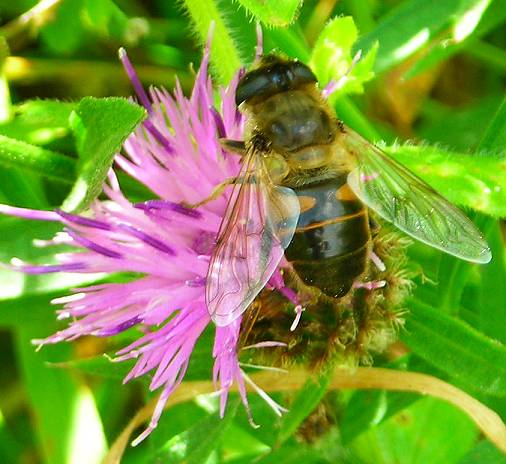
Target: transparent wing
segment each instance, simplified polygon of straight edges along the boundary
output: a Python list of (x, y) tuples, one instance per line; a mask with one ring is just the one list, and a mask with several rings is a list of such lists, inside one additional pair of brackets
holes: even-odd
[(360, 200), (386, 220), (416, 239), (433, 247), (465, 260), (478, 263), (488, 263), (491, 259), (490, 250), (481, 233), (463, 213), (410, 171), (389, 157), (379, 149), (348, 128), (345, 128), (342, 138), (346, 150), (356, 157), (357, 167), (348, 175), (348, 184)]
[(299, 203), (296, 194), (290, 189), (273, 185), (263, 165), (260, 153), (250, 150), (245, 157), (239, 177), (239, 183), (235, 184), (225, 215), (219, 230), (217, 244), (211, 259), (207, 277), (206, 292), (206, 301), (209, 312), (214, 322), (219, 326), (227, 325), (241, 315), (267, 283), (280, 261), (294, 234), (300, 211)]

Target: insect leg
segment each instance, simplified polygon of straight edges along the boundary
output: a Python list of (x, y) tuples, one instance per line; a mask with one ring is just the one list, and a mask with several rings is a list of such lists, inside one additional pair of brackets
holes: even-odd
[(222, 182), (215, 186), (209, 196), (200, 201), (196, 203), (190, 204), (185, 202), (181, 204), (186, 208), (191, 209), (197, 208), (211, 201), (216, 200), (220, 196), (221, 196), (225, 188), (230, 185), (233, 185), (240, 182), (240, 178), (236, 177), (226, 179)]
[[(215, 200), (222, 194), (224, 190), (227, 186), (232, 185), (239, 183), (239, 177), (231, 177), (233, 178), (228, 178), (219, 184), (215, 186), (210, 195), (201, 201), (193, 204), (183, 203), (186, 208), (193, 209), (203, 205), (211, 201)], [(243, 157), (246, 153), (246, 149), (244, 141), (233, 140), (224, 138), (220, 138), (220, 143), (226, 150), (237, 154)]]
[(224, 149), (233, 153), (235, 153), (243, 157), (246, 153), (246, 149), (245, 142), (243, 141), (221, 138), (219, 141), (221, 145)]

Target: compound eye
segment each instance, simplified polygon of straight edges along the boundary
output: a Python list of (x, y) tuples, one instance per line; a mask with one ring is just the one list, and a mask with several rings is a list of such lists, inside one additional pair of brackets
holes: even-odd
[(262, 73), (254, 71), (245, 75), (239, 82), (236, 91), (235, 99), (236, 105), (240, 105), (243, 102), (253, 97), (265, 94), (271, 85), (269, 77)]
[(317, 83), (317, 78), (309, 67), (299, 61), (295, 61), (291, 63), (290, 69), (293, 76), (292, 80), (295, 87), (296, 86), (312, 83)]

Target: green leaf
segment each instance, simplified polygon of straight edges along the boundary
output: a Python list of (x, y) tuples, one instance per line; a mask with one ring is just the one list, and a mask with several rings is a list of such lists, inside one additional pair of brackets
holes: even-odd
[[(447, 254), (443, 254), (440, 261), (437, 280), (438, 284), (438, 298), (437, 307), (447, 314), (457, 315), (461, 307), (462, 297), (472, 273), (477, 267), (468, 262)], [(474, 220), (475, 224), (480, 231), (487, 237), (490, 227), (494, 225), (494, 220), (480, 214), (475, 214), (471, 213), (470, 219)], [(490, 263), (480, 266), (480, 269), (490, 266)]]
[(82, 21), (82, 11), (85, 0), (63, 0), (55, 11), (53, 19), (41, 29), (41, 39), (44, 44), (52, 53), (65, 56), (76, 52), (82, 44), (85, 37)]
[(267, 25), (274, 26), (286, 26), (292, 23), (295, 19), (298, 11), (301, 4), (301, 0), (239, 0), (239, 3), (257, 19)]
[(21, 444), (15, 437), (13, 433), (9, 429), (6, 424), (1, 409), (0, 411), (0, 461), (8, 463), (20, 462), (23, 451), (23, 445), (27, 446), (26, 443)]
[(368, 32), (374, 28), (376, 21), (375, 16), (377, 16), (377, 12), (379, 5), (369, 0), (344, 0), (343, 4), (347, 12), (353, 17), (358, 28), (361, 34)]
[[(64, 361), (51, 367), (61, 369), (75, 369), (84, 373), (110, 379), (123, 380), (135, 364), (135, 360), (129, 360), (121, 362), (113, 362), (107, 355), (101, 355), (83, 359), (72, 359), (69, 361)], [(149, 384), (149, 379), (146, 377), (141, 377), (139, 380)], [(113, 353), (110, 357), (114, 357)]]
[(218, 448), (218, 444), (222, 437), (233, 421), (238, 404), (237, 399), (229, 405), (224, 418), (220, 418), (218, 414), (213, 414), (209, 416), (197, 423), (188, 430), (169, 439), (165, 445), (158, 449), (151, 455), (147, 456), (146, 462), (163, 462), (168, 464), (172, 463), (199, 464), (205, 463), (207, 458)]
[(358, 36), (358, 32), (352, 17), (340, 17), (329, 22), (318, 38), (312, 53), (311, 63), (320, 83), (325, 84), (332, 80), (337, 80), (349, 73), (346, 77), (342, 87), (334, 93), (333, 97), (343, 94), (363, 92), (363, 84), (374, 77), (372, 70), (379, 45), (374, 44), (367, 53), (352, 68), (349, 72), (353, 60), (352, 47)]
[(433, 365), (457, 379), (473, 390), (500, 397), (506, 396), (506, 347), (498, 342), (487, 337), (462, 321), (453, 318), (415, 299), (410, 299), (408, 305), (411, 311), (406, 319), (406, 330), (401, 333), (401, 338), (406, 345), (427, 362)]
[[(47, 368), (44, 364), (47, 355), (36, 353), (30, 341), (35, 336), (41, 336), (40, 329), (32, 329), (28, 331), (26, 327), (18, 336), (17, 347), (26, 388), (33, 413), (37, 415), (36, 430), (40, 447), (47, 462), (58, 464), (66, 464), (66, 449), (69, 445), (72, 426), (72, 411), (77, 398), (78, 390), (77, 382), (70, 377), (68, 373)], [(70, 346), (61, 346), (59, 350), (70, 351)]]
[[(49, 368), (46, 362), (56, 362), (71, 356), (72, 346), (67, 344), (60, 344), (56, 346), (48, 346), (37, 352), (31, 342), (32, 338), (40, 338), (54, 332), (57, 326), (47, 301), (40, 309), (47, 316), (17, 327), (16, 334), (16, 346), (20, 368), (28, 398), (41, 450), (46, 462), (61, 464), (75, 462), (77, 449), (80, 453), (79, 458), (86, 462), (98, 462), (106, 446), (102, 431), (90, 393), (67, 371)], [(33, 309), (33, 306), (23, 306), (28, 317)], [(85, 437), (77, 433), (80, 428), (86, 430)], [(86, 439), (86, 448), (82, 447)]]
[[(54, 297), (61, 296), (63, 289), (92, 282), (98, 280), (99, 274), (55, 273), (40, 275), (30, 275), (6, 269), (0, 268), (0, 302), (5, 299), (10, 308), (8, 313), (4, 313), (5, 308), (4, 303), (0, 303), (0, 324), (25, 324), (31, 317), (30, 312), (26, 312), (26, 307), (31, 307), (35, 302), (31, 300), (15, 299), (19, 296), (40, 295), (45, 302)], [(7, 263), (14, 257), (36, 264), (47, 264), (54, 263), (54, 253), (68, 251), (68, 246), (35, 247), (32, 242), (36, 239), (49, 240), (61, 229), (61, 224), (44, 221), (28, 221), (23, 219), (7, 217), (0, 217), (0, 262)], [(50, 295), (46, 293), (59, 290), (59, 294)]]
[(341, 98), (337, 99), (334, 105), (337, 116), (344, 122), (368, 140), (372, 142), (381, 140), (381, 136), (370, 122), (351, 100), (348, 96), (342, 96)]
[[(381, 391), (357, 390), (351, 396), (347, 403), (343, 414), (339, 422), (339, 429), (343, 445), (347, 445), (354, 439), (369, 428), (378, 426), (393, 416), (411, 405), (416, 401), (420, 400), (421, 396), (417, 393), (402, 392), (379, 390)], [(387, 367), (399, 370), (405, 370), (428, 374), (441, 378), (445, 374), (411, 353), (386, 364)]]
[[(469, 2), (463, 2), (463, 7), (449, 31), (443, 36), (438, 39), (404, 76), (405, 79), (409, 79), (435, 66), (443, 61), (448, 60), (457, 53), (464, 51), (474, 56), (502, 65), (504, 61), (494, 53), (494, 48), (485, 43), (479, 44), (476, 39), (485, 36), (502, 23), (506, 18), (506, 0), (495, 0), (491, 2), (489, 0), (479, 1), (473, 0)], [(497, 54), (505, 53), (502, 49), (497, 48)]]
[(493, 445), (488, 441), (482, 440), (467, 453), (459, 463), (460, 464), (506, 464), (506, 456), (501, 452)]
[(492, 152), (496, 151), (503, 154), (503, 159), (505, 159), (504, 155), (506, 147), (506, 98), (505, 98), (491, 122), (480, 144), (480, 150), (488, 150)]
[[(75, 369), (85, 373), (113, 379), (124, 379), (137, 360), (129, 360), (121, 362), (114, 362), (110, 359), (115, 357), (114, 352), (107, 355), (101, 355), (89, 358), (66, 361), (56, 367)], [(208, 329), (201, 336), (192, 352), (188, 369), (184, 381), (208, 380), (211, 378), (213, 361), (212, 352), (212, 346), (214, 334), (212, 329)], [(139, 380), (150, 383), (150, 379), (146, 376), (142, 376)], [(122, 336), (128, 336), (127, 331)], [(138, 331), (134, 327), (132, 331)], [(2, 321), (0, 315), (0, 322)]]
[(489, 336), (498, 340), (506, 345), (506, 289), (505, 285), (506, 279), (506, 258), (500, 223), (496, 222), (487, 237), (488, 242), (492, 252), (493, 260), (486, 266), (480, 268), (482, 279), (482, 284), (479, 289), (479, 329)]
[(286, 464), (329, 464), (332, 462), (337, 463), (346, 462), (341, 460), (331, 461), (326, 459), (320, 455), (320, 452), (307, 445), (299, 443), (296, 444), (290, 443), (264, 456), (257, 460), (252, 460), (250, 459), (238, 461), (238, 464), (248, 464), (252, 462), (263, 464), (277, 464), (281, 463)]
[(314, 379), (310, 379), (298, 392), (292, 404), (290, 405), (289, 410), (282, 418), (280, 424), (280, 429), (278, 437), (278, 443), (280, 444), (287, 440), (297, 429), (299, 426), (321, 401), (327, 390), (332, 370), (330, 372)]
[[(460, 307), (462, 295), (472, 268), (469, 264), (450, 256), (446, 255), (442, 257), (439, 273), (439, 287), (441, 296), (439, 306), (446, 312), (457, 313)], [(492, 175), (500, 174), (506, 164), (506, 157), (498, 158), (492, 155), (503, 150), (503, 132), (506, 128), (506, 100), (504, 100), (488, 127), (482, 140), (479, 145), (478, 150), (482, 155), (480, 158), (474, 157), (470, 159), (481, 162), (474, 167), (469, 165), (467, 172), (471, 173), (479, 167), (486, 167)], [(486, 234), (494, 227), (494, 219), (480, 216), (475, 221), (480, 229)], [(494, 195), (500, 193), (503, 188), (501, 184), (484, 187), (482, 191), (490, 197), (494, 196), (494, 200), (499, 199)], [(498, 211), (494, 208), (487, 208), (484, 212), (493, 215), (504, 216), (504, 212)], [(496, 167), (488, 165), (490, 161), (499, 163)], [(455, 180), (456, 185), (462, 186), (461, 181)], [(484, 171), (478, 180), (483, 179)], [(451, 201), (451, 195), (447, 195)], [(454, 202), (459, 203), (455, 198)], [(480, 210), (477, 206), (475, 210)]]
[[(259, 427), (253, 430), (254, 437), (270, 448), (275, 445), (279, 431), (279, 425), (282, 419), (276, 415), (271, 406), (267, 404), (263, 398), (255, 394), (248, 394), (248, 402), (253, 420)], [(239, 407), (234, 423), (248, 433), (252, 432), (250, 419), (244, 407)], [(277, 393), (269, 393), (269, 396), (275, 401), (282, 406), (287, 407), (287, 402), (285, 397)], [(283, 446), (286, 446), (287, 441)]]
[(54, 309), (49, 305), (49, 301), (53, 298), (61, 296), (61, 292), (52, 292), (39, 295), (31, 295), (10, 299), (0, 300), (0, 327), (10, 327), (34, 325), (40, 327), (41, 332), (38, 334), (38, 338), (44, 335), (44, 326), (49, 325), (55, 321)]
[(228, 457), (235, 462), (238, 458), (243, 458), (247, 460), (247, 462), (251, 462), (255, 456), (262, 455), (270, 451), (270, 447), (258, 439), (255, 428), (250, 427), (248, 430), (233, 423), (228, 429), (226, 434), (223, 435), (222, 440), (223, 452)]
[(79, 211), (87, 207), (99, 194), (113, 160), (114, 155), (118, 152), (122, 144), (128, 136), (145, 117), (145, 112), (141, 107), (121, 98), (109, 98), (99, 99), (91, 97), (86, 97), (80, 101), (76, 109), (71, 115), (71, 126), (76, 138), (79, 159), (77, 180), (69, 196), (65, 201), (62, 208), (67, 211)]
[(491, 44), (482, 40), (473, 40), (469, 47), (465, 47), (465, 52), (472, 57), (481, 60), (486, 65), (492, 68), (503, 71), (506, 70), (506, 50)]
[(363, 464), (388, 464), (392, 463), (417, 464), (434, 463), (457, 464), (462, 457), (471, 447), (478, 433), (476, 427), (464, 413), (451, 405), (445, 402), (431, 398), (424, 398), (380, 425), (364, 433), (355, 439), (351, 448)]
[(371, 32), (361, 37), (356, 44), (355, 49), (370, 50), (376, 42), (380, 43), (375, 67), (375, 72), (382, 72), (396, 65), (417, 52), (434, 40), (447, 40), (451, 35), (452, 26), (465, 18), (467, 13), (484, 1), (482, 0), (467, 0), (463, 2), (451, 0), (409, 0), (400, 3), (398, 7), (387, 14)]
[(264, 52), (272, 51), (277, 52), (281, 51), (288, 56), (292, 58), (297, 58), (305, 63), (309, 62), (310, 56), (310, 50), (299, 25), (296, 23), (287, 28), (277, 28), (267, 29), (263, 32), (264, 38)]
[(93, 382), (93, 392), (98, 412), (101, 419), (108, 443), (113, 442), (125, 427), (126, 417), (122, 412), (127, 412), (128, 417), (131, 417), (131, 403), (133, 394), (135, 395), (137, 387), (130, 388), (126, 385), (122, 385), (122, 382), (110, 379), (101, 379), (101, 382)]
[[(203, 420), (208, 419), (211, 414), (216, 413), (217, 404), (216, 399), (205, 396), (203, 399), (188, 401), (173, 405), (161, 416), (157, 427), (153, 433), (149, 435), (146, 443), (151, 451), (152, 454), (163, 448), (172, 438), (182, 434), (190, 429)], [(206, 401), (205, 407), (202, 406), (201, 400)], [(149, 398), (153, 397), (150, 393)]]
[(14, 107), (14, 116), (12, 120), (0, 125), (0, 134), (35, 145), (45, 145), (54, 141), (65, 137), (70, 134), (69, 121), (69, 116), (76, 105), (73, 103), (63, 102), (55, 100), (30, 100)]
[(125, 44), (136, 44), (142, 35), (146, 33), (141, 30), (143, 29), (135, 26), (135, 22), (131, 22), (128, 17), (118, 6), (113, 0), (85, 0), (83, 15), (86, 21), (86, 25), (94, 32), (104, 37), (117, 40)]
[(420, 398), (418, 394), (402, 392), (372, 391), (355, 391), (347, 405), (347, 406), (339, 425), (343, 444), (347, 445), (357, 436), (369, 428), (382, 422), (401, 410), (409, 406)]
[(453, 151), (464, 153), (469, 153), (470, 148), (478, 146), (487, 126), (490, 121), (491, 114), (495, 113), (499, 107), (503, 97), (501, 92), (494, 92), (468, 105), (455, 107), (442, 104), (433, 100), (424, 101), (423, 113), (420, 121), (417, 125), (417, 134), (420, 139), (432, 143), (436, 143), (441, 147), (447, 147)]
[[(50, 355), (50, 351), (60, 354), (63, 352), (70, 353), (71, 347), (63, 345), (37, 354), (31, 342), (31, 338), (43, 336), (50, 325), (40, 327), (23, 328), (18, 335), (17, 346), (23, 377), (31, 405), (36, 416), (35, 428), (37, 432), (39, 443), (47, 462), (58, 464), (66, 463), (66, 455), (69, 444), (72, 425), (72, 413), (78, 392), (78, 383), (65, 372), (47, 368), (44, 362)], [(49, 312), (47, 304), (45, 309)]]
[(0, 190), (5, 198), (5, 203), (17, 205), (23, 207), (42, 209), (48, 209), (48, 204), (46, 194), (41, 177), (38, 174), (13, 167), (5, 167), (0, 170)]
[(389, 154), (418, 175), (453, 203), (496, 217), (506, 217), (506, 159), (490, 156), (472, 156), (446, 151), (437, 147), (425, 146), (396, 145), (384, 148)]
[(75, 161), (59, 153), (52, 151), (33, 145), (8, 137), (0, 135), (0, 165), (15, 167), (24, 169), (44, 176), (52, 180), (67, 183), (71, 181), (75, 178)]

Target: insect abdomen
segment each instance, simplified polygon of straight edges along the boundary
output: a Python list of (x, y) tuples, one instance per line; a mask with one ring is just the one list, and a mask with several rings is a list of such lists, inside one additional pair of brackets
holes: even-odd
[(302, 280), (308, 285), (315, 286), (328, 296), (339, 298), (347, 294), (355, 279), (365, 271), (370, 234), (367, 213), (365, 207), (354, 195), (346, 184), (346, 176), (340, 177), (294, 189), (298, 196), (301, 207), (301, 213), (295, 235), (285, 254)]

